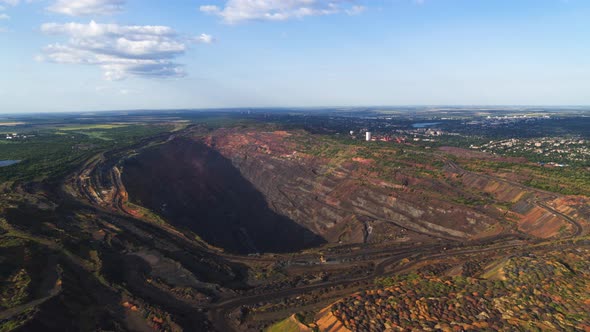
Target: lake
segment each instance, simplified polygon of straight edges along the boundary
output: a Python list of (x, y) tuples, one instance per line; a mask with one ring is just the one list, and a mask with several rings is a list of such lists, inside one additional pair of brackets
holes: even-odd
[(13, 165), (18, 163), (22, 161), (19, 160), (0, 160), (0, 167), (4, 167)]
[(442, 123), (440, 122), (427, 122), (423, 123), (416, 123), (412, 124), (412, 127), (415, 128), (424, 128), (434, 126)]

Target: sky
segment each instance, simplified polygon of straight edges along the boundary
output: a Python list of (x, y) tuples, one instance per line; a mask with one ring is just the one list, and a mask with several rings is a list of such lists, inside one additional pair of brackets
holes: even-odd
[(584, 0), (162, 0), (0, 0), (0, 113), (23, 112), (248, 107), (391, 106), (398, 105), (590, 105), (590, 1)]

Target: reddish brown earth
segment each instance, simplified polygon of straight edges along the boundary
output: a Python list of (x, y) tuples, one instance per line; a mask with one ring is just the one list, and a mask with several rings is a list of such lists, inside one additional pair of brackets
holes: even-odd
[[(301, 146), (306, 139), (310, 145), (319, 144), (313, 136), (300, 132), (262, 132), (257, 130), (221, 129), (207, 135), (178, 138), (155, 148), (151, 148), (128, 160), (124, 165), (123, 180), (132, 202), (142, 205), (163, 216), (175, 225), (191, 229), (208, 242), (227, 249), (240, 252), (271, 251), (292, 251), (319, 244), (323, 241), (339, 243), (394, 242), (446, 240), (468, 240), (486, 235), (492, 236), (505, 229), (497, 224), (503, 213), (495, 208), (486, 206), (466, 206), (450, 199), (463, 193), (463, 189), (450, 187), (443, 179), (417, 178), (401, 173), (392, 178), (382, 177), (378, 171), (370, 170), (373, 160), (357, 156), (353, 147), (346, 151), (351, 157), (333, 159), (311, 155)], [(405, 178), (405, 184), (400, 183), (400, 178)]]
[(569, 216), (578, 222), (582, 228), (582, 234), (585, 235), (589, 234), (590, 230), (590, 198), (583, 196), (564, 196), (566, 197), (561, 197), (547, 203), (547, 205), (553, 208), (557, 211), (568, 216)]
[[(462, 184), (472, 189), (491, 194), (497, 201), (511, 205), (510, 215), (516, 222), (519, 231), (541, 238), (552, 238), (571, 235), (577, 232), (580, 236), (588, 226), (587, 222), (588, 212), (584, 213), (586, 199), (582, 197), (563, 196), (523, 186), (510, 180), (503, 178), (468, 172), (463, 172), (459, 178)], [(576, 224), (579, 224), (580, 230), (576, 229)]]
[[(209, 144), (217, 149), (237, 166), (245, 177), (264, 193), (273, 208), (330, 241), (356, 242), (369, 241), (377, 237), (373, 233), (384, 234), (376, 230), (394, 230), (400, 228), (415, 233), (449, 239), (467, 239), (496, 223), (494, 218), (475, 209), (467, 209), (441, 199), (424, 190), (415, 190), (400, 185), (396, 179), (382, 179), (377, 172), (367, 173), (367, 166), (372, 162), (354, 155), (348, 160), (335, 161), (331, 159), (311, 156), (301, 152), (296, 140), (283, 140), (284, 134), (266, 133), (245, 133), (226, 131), (206, 137)], [(427, 186), (432, 190), (452, 190), (439, 181), (409, 178), (408, 182)]]
[[(510, 232), (521, 232), (544, 238), (565, 236), (579, 232), (570, 219), (585, 219), (583, 202), (523, 186), (506, 178), (466, 171), (455, 164), (439, 167), (434, 161), (445, 161), (445, 154), (434, 153), (424, 161), (423, 155), (413, 164), (407, 161), (393, 173), (383, 173), (377, 159), (362, 154), (362, 146), (340, 146), (333, 142), (341, 150), (334, 156), (324, 157), (320, 154), (310, 152), (310, 148), (322, 146), (324, 138), (299, 131), (262, 131), (258, 129), (221, 129), (207, 134), (192, 133), (174, 138), (163, 144), (143, 150), (123, 163), (122, 176), (116, 166), (110, 173), (112, 186), (88, 186), (88, 196), (138, 217), (150, 217), (148, 211), (125, 204), (127, 200), (149, 209), (162, 217), (174, 227), (191, 230), (208, 243), (235, 252), (288, 252), (316, 246), (322, 243), (409, 243), (443, 240), (468, 241)], [(478, 158), (480, 153), (452, 148), (444, 151), (467, 158)], [(442, 175), (415, 175), (418, 168)]]
[(175, 226), (189, 229), (200, 235), (208, 243), (237, 252), (268, 252), (296, 251), (323, 243), (321, 238), (300, 225), (270, 209), (263, 195), (252, 186), (226, 158), (200, 141), (178, 138), (166, 144), (147, 150), (138, 156), (127, 161), (124, 167), (123, 180), (130, 195), (139, 204), (149, 208), (163, 217)]

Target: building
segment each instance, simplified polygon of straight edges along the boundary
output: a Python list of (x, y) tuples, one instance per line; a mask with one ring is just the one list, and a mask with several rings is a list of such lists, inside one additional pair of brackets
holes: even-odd
[(366, 141), (371, 141), (372, 139), (372, 133), (370, 132), (366, 132)]

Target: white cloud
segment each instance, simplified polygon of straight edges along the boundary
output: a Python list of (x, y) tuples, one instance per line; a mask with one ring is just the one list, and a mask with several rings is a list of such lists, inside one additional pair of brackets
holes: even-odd
[[(56, 63), (96, 65), (102, 67), (106, 79), (113, 80), (120, 80), (129, 76), (150, 77), (181, 77), (185, 75), (183, 65), (173, 62), (174, 58), (185, 53), (187, 46), (184, 40), (170, 27), (162, 26), (128, 26), (113, 24), (100, 24), (93, 21), (87, 24), (73, 23), (62, 24), (50, 23), (41, 25), (41, 31), (47, 34), (69, 36), (67, 44), (54, 43), (45, 47), (42, 60)], [(211, 36), (205, 35), (208, 39), (212, 40)]]
[[(18, 4), (20, 2), (17, 0), (0, 0), (0, 21), (6, 20), (10, 20), (10, 16), (4, 13), (1, 12), (7, 9), (2, 5), (2, 4), (14, 6)], [(4, 33), (8, 31), (5, 27), (0, 26), (0, 33)]]
[(20, 0), (0, 0), (0, 4), (7, 4), (5, 5), (15, 6), (19, 4), (20, 2)]
[(319, 16), (336, 14), (344, 12), (359, 13), (365, 8), (361, 6), (349, 6), (350, 0), (228, 0), (223, 8), (213, 5), (200, 6), (200, 11), (209, 14), (220, 16), (225, 23), (232, 24), (248, 21), (282, 21), (295, 18), (303, 18), (309, 16)]
[(195, 42), (199, 43), (210, 44), (214, 42), (215, 40), (212, 36), (208, 34), (202, 33), (202, 34), (195, 38), (194, 39)]
[(221, 10), (220, 9), (218, 6), (212, 5), (202, 5), (204, 6), (200, 6), (200, 11), (207, 13), (217, 13)]
[(49, 11), (65, 15), (72, 16), (103, 15), (111, 15), (122, 11), (125, 0), (56, 0), (55, 3), (47, 8)]

